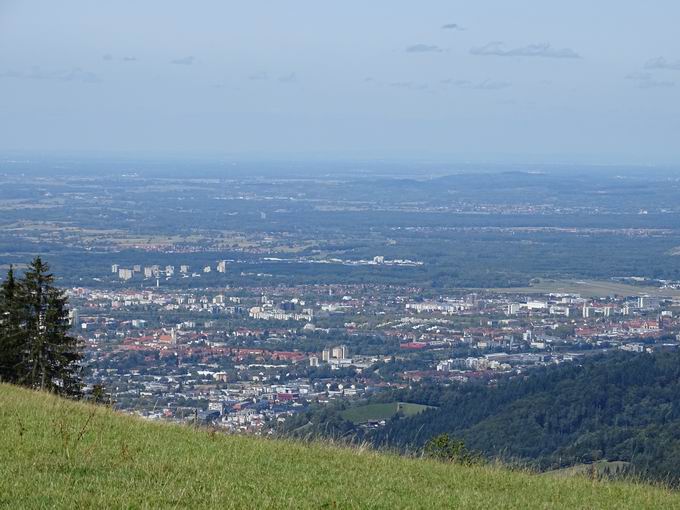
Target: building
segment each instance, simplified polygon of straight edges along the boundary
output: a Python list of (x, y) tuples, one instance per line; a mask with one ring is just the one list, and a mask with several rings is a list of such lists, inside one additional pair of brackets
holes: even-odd
[(213, 378), (215, 381), (222, 382), (228, 382), (229, 378), (229, 376), (227, 372), (217, 372), (213, 374)]
[(220, 401), (211, 401), (208, 405), (208, 409), (209, 411), (218, 412), (222, 416), (225, 412), (225, 406), (224, 402)]
[(548, 308), (548, 304), (546, 302), (533, 300), (534, 301), (528, 301), (525, 305), (525, 306), (528, 311), (540, 310), (544, 310)]
[(71, 308), (69, 312), (69, 316), (70, 324), (72, 328), (78, 328), (80, 322), (79, 317), (79, 313), (77, 308)]
[(508, 305), (507, 310), (507, 315), (513, 315), (517, 314), (520, 310), (520, 305), (517, 303), (512, 303)]
[(313, 311), (310, 309), (303, 309), (301, 313), (289, 313), (279, 309), (274, 308), (270, 305), (267, 305), (259, 307), (252, 307), (249, 311), (249, 317), (260, 320), (279, 320), (286, 321), (290, 320), (299, 321), (311, 321), (313, 318)]
[(322, 361), (327, 363), (336, 362), (348, 359), (348, 349), (346, 345), (341, 345), (328, 348), (330, 347), (325, 348), (322, 352)]
[(565, 317), (569, 317), (570, 315), (570, 308), (567, 306), (562, 306), (552, 305), (549, 311), (551, 315), (560, 315)]
[(115, 274), (118, 273), (119, 269), (119, 265), (117, 264), (113, 264), (111, 267), (111, 272)]
[(331, 353), (331, 357), (337, 359), (346, 359), (348, 354), (348, 349), (346, 345), (340, 345), (342, 346), (333, 347)]
[(127, 281), (133, 278), (133, 271), (130, 269), (126, 269), (120, 268), (118, 271), (118, 275), (120, 280)]
[(640, 353), (644, 352), (644, 345), (640, 343), (632, 343), (628, 344), (625, 344), (619, 347), (620, 351), (621, 350), (632, 352)]
[(436, 302), (428, 301), (420, 303), (407, 303), (405, 307), (408, 310), (412, 310), (418, 313), (425, 313), (440, 312), (446, 314), (456, 314), (457, 312), (464, 311), (472, 307), (471, 303), (465, 303), (457, 301), (448, 300), (444, 302)]

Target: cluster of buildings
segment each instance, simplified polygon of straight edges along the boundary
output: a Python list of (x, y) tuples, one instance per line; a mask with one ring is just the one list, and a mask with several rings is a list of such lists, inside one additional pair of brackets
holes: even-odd
[[(220, 260), (213, 264), (200, 265), (193, 270), (191, 265), (183, 264), (178, 266), (172, 265), (155, 265), (144, 266), (140, 264), (135, 264), (129, 267), (124, 267), (117, 263), (111, 265), (111, 272), (119, 281), (126, 282), (140, 277), (146, 280), (157, 280), (158, 285), (161, 279), (171, 279), (178, 273), (183, 278), (196, 278), (214, 272), (225, 274), (228, 269), (228, 264), (243, 261), (227, 260)], [(268, 263), (293, 263), (316, 264), (363, 265), (386, 266), (421, 266), (423, 262), (406, 259), (386, 259), (383, 255), (378, 255), (369, 260), (348, 260), (335, 258), (323, 259), (303, 257), (292, 258), (262, 257), (262, 261)]]
[[(168, 286), (143, 290), (73, 288), (70, 293), (72, 327), (88, 346), (88, 359), (94, 368), (88, 382), (104, 384), (118, 407), (154, 419), (210, 421), (225, 430), (260, 433), (314, 403), (322, 405), (337, 399), (354, 400), (385, 388), (403, 387), (416, 381), (482, 383), (529, 370), (533, 366), (574, 361), (590, 353), (616, 349), (642, 353), (652, 350), (677, 348), (680, 331), (680, 299), (651, 296), (588, 298), (573, 294), (522, 295), (491, 292), (461, 292), (455, 295), (425, 296), (422, 289), (379, 285), (343, 285), (269, 286), (236, 288)], [(132, 268), (153, 275), (171, 268)], [(189, 274), (189, 266), (179, 267), (180, 274)]]
[(547, 299), (534, 299), (523, 302), (512, 302), (507, 305), (507, 315), (516, 315), (524, 313), (543, 312), (553, 315), (568, 317), (580, 316), (586, 318), (593, 316), (610, 317), (611, 315), (626, 316), (630, 315), (632, 310), (655, 310), (660, 307), (661, 301), (660, 297), (640, 296), (614, 301), (594, 301), (575, 295), (550, 294)]
[[(178, 269), (175, 265), (168, 265), (162, 266), (158, 265), (144, 266), (137, 264), (133, 265), (129, 268), (122, 267), (118, 264), (112, 264), (111, 269), (111, 273), (115, 274), (119, 280), (126, 282), (138, 276), (142, 277), (146, 280), (152, 279), (171, 278), (175, 275), (177, 269), (182, 278), (197, 277), (202, 273), (205, 274), (213, 272), (213, 267), (209, 265), (202, 266), (199, 271), (192, 271), (190, 266), (185, 264), (179, 265)], [(215, 271), (219, 273), (227, 273), (228, 260), (220, 260), (215, 265)]]
[(312, 308), (304, 308), (305, 302), (297, 298), (292, 298), (291, 300), (276, 304), (265, 296), (262, 296), (261, 303), (257, 306), (251, 307), (249, 311), (249, 316), (254, 319), (260, 320), (291, 321), (304, 321), (311, 322), (314, 316), (314, 312)]

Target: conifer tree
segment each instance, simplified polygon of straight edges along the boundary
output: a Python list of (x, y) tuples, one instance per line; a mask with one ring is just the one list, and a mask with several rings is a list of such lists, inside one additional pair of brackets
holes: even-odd
[(6, 278), (0, 287), (0, 381), (14, 383), (18, 381), (18, 372), (22, 357), (22, 343), (21, 310), (19, 291), (19, 284), (15, 278), (13, 269), (11, 265)]
[(80, 369), (79, 361), (82, 357), (78, 340), (69, 335), (68, 311), (66, 307), (67, 299), (63, 291), (54, 286), (54, 277), (49, 271), (49, 266), (38, 257), (28, 266), (20, 287), (20, 300), (24, 317), (23, 350), (18, 379), (19, 383), (33, 388), (51, 391), (65, 395), (78, 396), (81, 392)]

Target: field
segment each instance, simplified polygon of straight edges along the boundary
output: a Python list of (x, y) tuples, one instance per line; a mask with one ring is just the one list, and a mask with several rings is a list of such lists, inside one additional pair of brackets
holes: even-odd
[(428, 408), (428, 406), (419, 404), (409, 403), (401, 403), (394, 402), (390, 403), (369, 404), (350, 408), (340, 413), (344, 419), (351, 421), (356, 424), (372, 421), (387, 420), (400, 411), (407, 416), (411, 416), (419, 413)]
[(553, 293), (574, 293), (586, 297), (598, 298), (616, 295), (623, 296), (640, 296), (645, 295), (661, 297), (680, 297), (680, 290), (672, 289), (662, 289), (658, 287), (626, 284), (611, 281), (589, 280), (555, 280), (543, 279), (536, 283), (526, 287), (497, 288), (489, 290), (500, 293), (536, 294)]
[(642, 484), (591, 481), (581, 477), (563, 478), (539, 476), (492, 466), (463, 467), (421, 459), (411, 459), (360, 449), (349, 449), (320, 443), (312, 444), (238, 436), (224, 436), (210, 431), (150, 422), (31, 391), (0, 385), (0, 505), (5, 508), (479, 508), (529, 509), (534, 508), (680, 508), (680, 494)]

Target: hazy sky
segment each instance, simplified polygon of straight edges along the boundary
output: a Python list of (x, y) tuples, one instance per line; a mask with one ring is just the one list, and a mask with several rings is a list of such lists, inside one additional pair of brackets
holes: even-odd
[(71, 0), (0, 0), (0, 150), (93, 151), (334, 157), (449, 158), (456, 160), (541, 160), (649, 163), (680, 162), (680, 4), (677, 0), (463, 1), (413, 0), (273, 1)]

